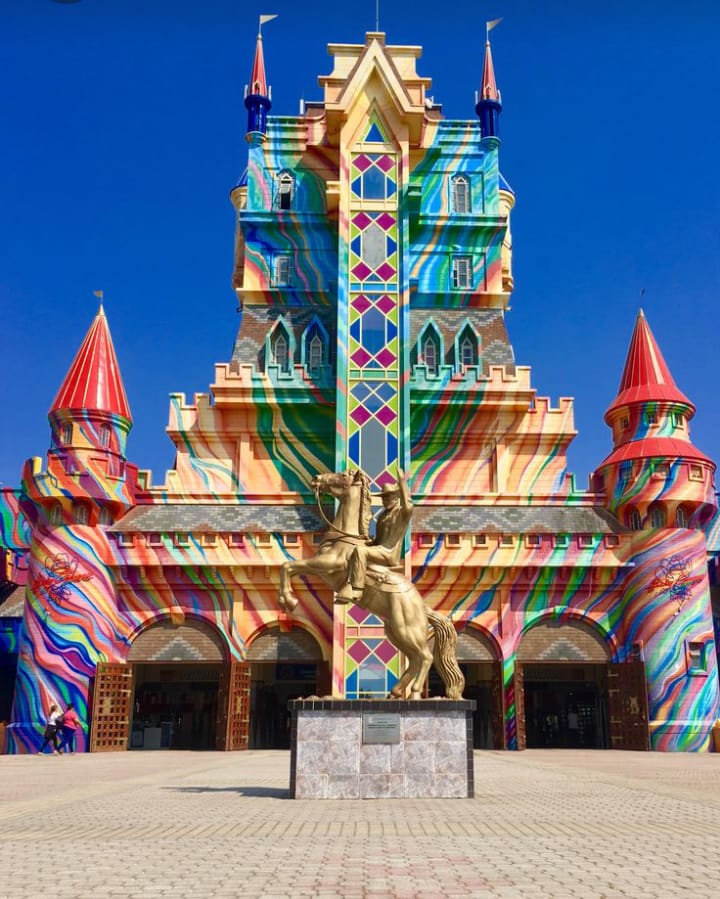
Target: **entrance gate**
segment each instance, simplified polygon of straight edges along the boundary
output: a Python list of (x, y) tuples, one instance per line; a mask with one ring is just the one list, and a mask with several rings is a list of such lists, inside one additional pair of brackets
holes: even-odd
[(540, 747), (556, 748), (564, 747), (635, 749), (649, 749), (648, 713), (644, 669), (642, 661), (610, 664), (608, 649), (602, 637), (591, 627), (581, 622), (546, 622), (534, 626), (524, 634), (517, 651), (514, 683), (517, 749)]

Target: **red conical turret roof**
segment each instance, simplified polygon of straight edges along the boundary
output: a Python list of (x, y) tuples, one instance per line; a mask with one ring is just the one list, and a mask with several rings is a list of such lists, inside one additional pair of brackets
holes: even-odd
[(488, 100), (500, 101), (500, 95), (497, 88), (492, 57), (490, 41), (488, 40), (485, 46), (485, 54), (480, 95), (480, 100)]
[(258, 33), (256, 44), (256, 49), (249, 89), (249, 94), (253, 95), (268, 96), (268, 90), (266, 80), (262, 39), (262, 35)]
[(606, 421), (611, 413), (619, 408), (638, 403), (653, 402), (677, 403), (686, 406), (693, 414), (695, 407), (691, 402), (677, 387), (649, 326), (642, 310), (638, 314), (617, 396), (605, 414)]
[(105, 314), (101, 306), (77, 353), (50, 409), (50, 413), (61, 410), (91, 410), (111, 413), (132, 421), (130, 410)]

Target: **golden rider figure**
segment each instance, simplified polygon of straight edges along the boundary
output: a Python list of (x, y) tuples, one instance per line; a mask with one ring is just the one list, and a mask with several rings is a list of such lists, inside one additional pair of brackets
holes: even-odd
[(397, 485), (384, 485), (381, 492), (381, 499), (384, 507), (377, 519), (375, 537), (370, 544), (357, 546), (350, 557), (348, 565), (348, 580), (336, 594), (336, 601), (347, 603), (361, 597), (366, 583), (367, 566), (373, 564), (391, 568), (399, 564), (403, 540), (412, 515), (413, 507), (403, 469), (397, 467)]

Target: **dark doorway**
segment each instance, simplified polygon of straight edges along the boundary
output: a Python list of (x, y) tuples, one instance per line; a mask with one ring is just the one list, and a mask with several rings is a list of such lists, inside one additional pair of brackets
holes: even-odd
[(130, 744), (130, 749), (167, 749), (206, 750), (215, 749), (218, 713), (218, 691), (221, 669), (221, 664), (163, 663), (135, 664), (135, 684)]
[(606, 749), (610, 747), (607, 696), (607, 669), (605, 665), (593, 664), (574, 664), (559, 662), (543, 664), (524, 664), (524, 699), (527, 748), (567, 748)]
[(290, 719), (287, 702), (294, 699), (317, 695), (318, 664), (310, 662), (254, 662), (251, 669), (250, 728), (249, 749), (290, 749)]

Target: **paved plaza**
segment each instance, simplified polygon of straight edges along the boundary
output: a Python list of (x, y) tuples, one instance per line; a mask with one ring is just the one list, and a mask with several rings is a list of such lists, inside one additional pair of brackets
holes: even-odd
[(476, 752), (476, 798), (459, 800), (292, 801), (288, 797), (289, 753), (253, 750), (246, 753), (140, 752), (85, 755), (0, 757), (0, 898), (5, 899), (91, 899), (255, 897), (284, 899), (304, 897), (554, 897), (717, 897), (720, 893), (720, 755), (698, 755), (576, 751)]

